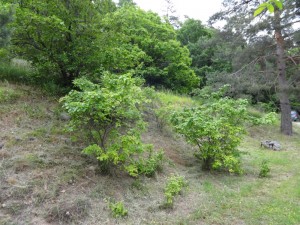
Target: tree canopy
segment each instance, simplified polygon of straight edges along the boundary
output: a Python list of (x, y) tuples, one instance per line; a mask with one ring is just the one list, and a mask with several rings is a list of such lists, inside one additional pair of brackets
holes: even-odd
[(6, 46), (9, 41), (11, 33), (11, 29), (8, 26), (8, 24), (12, 21), (13, 17), (13, 11), (11, 5), (7, 4), (4, 4), (0, 3), (0, 48)]
[(105, 69), (115, 72), (124, 72), (130, 70), (134, 70), (135, 76), (143, 77), (148, 85), (160, 86), (180, 92), (189, 92), (193, 87), (197, 87), (199, 81), (194, 72), (190, 67), (191, 63), (187, 47), (182, 47), (176, 39), (176, 33), (174, 29), (169, 23), (163, 22), (161, 18), (155, 13), (145, 11), (133, 6), (125, 6), (103, 19), (103, 33), (101, 42), (106, 43), (104, 47), (103, 61), (102, 62)]
[[(224, 0), (224, 6), (227, 8), (222, 12), (215, 14), (211, 19), (211, 23), (219, 19), (226, 20), (225, 30), (231, 31), (237, 36), (241, 36), (245, 39), (247, 43), (245, 48), (235, 54), (245, 53), (255, 46), (261, 46), (260, 48), (256, 48), (252, 54), (254, 57), (248, 57), (248, 62), (243, 62), (243, 57), (237, 61), (240, 65), (237, 69), (233, 69), (234, 75), (239, 76), (244, 73), (249, 73), (249, 70), (254, 71), (247, 76), (255, 77), (256, 72), (262, 75), (274, 74), (267, 79), (272, 80), (273, 84), (270, 94), (276, 93), (282, 117), (281, 122), (281, 131), (286, 134), (292, 135), (292, 128), (290, 116), (290, 106), (289, 99), (291, 96), (291, 89), (288, 81), (292, 74), (287, 68), (288, 58), (293, 60), (293, 57), (287, 57), (287, 53), (293, 49), (297, 49), (296, 43), (293, 39), (295, 33), (292, 26), (296, 21), (296, 16), (297, 6), (295, 1), (288, 0), (283, 2), (275, 0), (267, 1), (261, 5), (256, 1), (242, 1)], [(254, 18), (253, 14), (258, 15), (266, 9), (275, 12), (274, 16), (269, 14), (261, 14), (259, 18)], [(242, 82), (245, 81), (245, 85), (248, 85), (247, 79), (241, 79)], [(232, 74), (228, 74), (230, 77)], [(269, 100), (270, 98), (265, 98)]]
[[(168, 22), (164, 22), (157, 14), (140, 9), (130, 1), (122, 1), (119, 8), (110, 0), (99, 0), (95, 1), (85, 0), (68, 1), (68, 0), (42, 1), (33, 0), (14, 3), (16, 8), (16, 19), (13, 24), (14, 30), (12, 42), (15, 51), (18, 55), (31, 62), (38, 70), (40, 75), (49, 80), (53, 80), (65, 85), (70, 85), (74, 78), (84, 75), (94, 75), (99, 69), (121, 74), (130, 71), (136, 76), (144, 78), (147, 84), (170, 89), (183, 93), (189, 92), (193, 88), (198, 86), (199, 80), (190, 66), (191, 62), (188, 49), (180, 45), (176, 38), (176, 31)], [(16, 1), (7, 1), (12, 3)]]

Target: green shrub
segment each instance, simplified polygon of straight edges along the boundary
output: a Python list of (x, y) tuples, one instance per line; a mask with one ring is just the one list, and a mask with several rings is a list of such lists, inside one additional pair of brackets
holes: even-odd
[(225, 168), (230, 172), (241, 173), (239, 154), (237, 147), (240, 143), (245, 130), (243, 123), (247, 117), (247, 113), (246, 108), (247, 104), (247, 100), (235, 100), (227, 98), (221, 98), (194, 108), (187, 108), (180, 112), (175, 112), (172, 117), (171, 121), (177, 132), (184, 135), (187, 141), (197, 146), (198, 150), (195, 154), (199, 159), (203, 161), (202, 169), (207, 170)]
[(181, 176), (172, 175), (167, 181), (167, 182), (166, 186), (164, 190), (164, 194), (166, 199), (166, 201), (164, 205), (166, 207), (173, 207), (174, 199), (175, 196), (179, 195), (184, 187), (188, 185), (187, 184), (183, 177)]
[(264, 178), (264, 177), (268, 177), (270, 172), (270, 168), (269, 167), (268, 162), (267, 160), (263, 160), (260, 167), (259, 177)]
[(128, 215), (128, 210), (126, 210), (124, 205), (123, 202), (118, 202), (114, 203), (110, 202), (109, 204), (109, 208), (111, 209), (113, 216), (113, 217), (117, 218), (118, 217), (124, 217)]
[(116, 76), (108, 73), (104, 73), (101, 81), (101, 85), (93, 83), (84, 78), (76, 79), (73, 84), (81, 91), (72, 90), (68, 95), (61, 99), (63, 103), (63, 108), (71, 115), (71, 120), (68, 127), (70, 131), (80, 131), (83, 138), (84, 136), (89, 145), (82, 151), (86, 154), (95, 156), (98, 160), (101, 171), (105, 173), (109, 173), (112, 167), (120, 166), (128, 172), (132, 176), (137, 176), (141, 170), (137, 163), (143, 152), (151, 152), (152, 145), (143, 144), (141, 140), (141, 132), (145, 130), (146, 125), (142, 118), (141, 108), (143, 103), (147, 101), (140, 86), (142, 82), (138, 79), (132, 78), (130, 74)]
[(264, 114), (259, 117), (260, 116), (253, 116), (253, 112), (249, 117), (249, 118), (251, 121), (253, 125), (271, 124), (275, 124), (278, 120), (278, 116), (275, 112), (272, 112)]
[(263, 116), (248, 110), (248, 101), (245, 99), (240, 99), (236, 100), (226, 97), (222, 97), (229, 86), (225, 86), (217, 92), (210, 93), (205, 90), (203, 92), (199, 91), (197, 98), (202, 103), (199, 107), (186, 108), (182, 111), (173, 113), (171, 121), (176, 131), (184, 136), (188, 142), (196, 146), (198, 150), (194, 155), (203, 162), (202, 167), (205, 170), (214, 170), (225, 169), (232, 173), (241, 174), (242, 172), (240, 165), (240, 152), (237, 148), (246, 132), (246, 124), (257, 125), (274, 123), (276, 120), (276, 113), (270, 113)]

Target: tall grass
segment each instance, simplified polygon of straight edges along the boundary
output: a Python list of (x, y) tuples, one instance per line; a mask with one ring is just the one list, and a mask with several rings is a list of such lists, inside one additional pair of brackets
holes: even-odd
[(39, 76), (36, 70), (31, 66), (29, 62), (21, 59), (13, 59), (9, 62), (5, 61), (0, 62), (0, 81), (6, 81), (14, 83), (24, 84), (33, 86), (37, 87), (42, 90), (45, 94), (57, 96), (55, 95), (62, 95), (66, 94), (69, 90), (69, 88), (63, 87), (61, 86), (51, 79), (51, 76), (47, 77), (43, 76)]
[(173, 93), (170, 91), (158, 91), (157, 94), (158, 98), (164, 106), (169, 106), (172, 110), (176, 110), (181, 109), (185, 107), (190, 107), (194, 105), (195, 105), (196, 102), (191, 98), (188, 96), (181, 95), (177, 95)]
[(29, 76), (33, 73), (33, 69), (28, 65), (25, 65), (17, 64), (6, 62), (0, 62), (0, 80), (5, 80), (16, 83), (31, 84), (33, 83), (33, 80), (31, 76)]

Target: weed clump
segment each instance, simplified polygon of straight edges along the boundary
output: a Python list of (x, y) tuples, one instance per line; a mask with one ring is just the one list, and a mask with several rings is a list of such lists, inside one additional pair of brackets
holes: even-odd
[(109, 207), (112, 213), (113, 217), (117, 218), (120, 217), (124, 217), (128, 215), (128, 211), (125, 207), (123, 203), (124, 202), (109, 202)]
[(267, 160), (263, 160), (260, 166), (260, 170), (259, 175), (260, 178), (264, 178), (269, 176), (270, 170), (269, 164)]
[(164, 206), (166, 208), (172, 208), (174, 203), (174, 198), (181, 193), (182, 189), (187, 186), (187, 182), (183, 179), (185, 178), (181, 176), (172, 175), (167, 181), (167, 182), (166, 186), (164, 190), (164, 194), (166, 199), (166, 203), (165, 201)]

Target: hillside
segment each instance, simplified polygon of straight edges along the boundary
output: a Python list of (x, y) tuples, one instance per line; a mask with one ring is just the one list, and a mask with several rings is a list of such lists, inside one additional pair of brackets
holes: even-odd
[[(211, 173), (202, 171), (199, 163), (193, 155), (193, 149), (181, 137), (174, 134), (168, 127), (164, 126), (164, 121), (157, 119), (151, 110), (145, 115), (148, 123), (148, 130), (143, 135), (143, 140), (154, 145), (155, 150), (163, 149), (166, 157), (164, 161), (163, 170), (151, 178), (143, 177), (136, 179), (117, 171), (111, 176), (100, 175), (97, 171), (97, 162), (81, 153), (83, 145), (79, 134), (71, 135), (63, 130), (68, 121), (63, 117), (57, 98), (48, 96), (39, 91), (27, 86), (15, 85), (3, 82), (0, 87), (0, 224), (50, 224), (179, 224), (300, 224), (300, 151), (300, 126), (294, 126), (295, 134), (291, 137), (282, 136), (278, 130), (278, 126), (251, 127), (240, 148), (243, 152), (242, 158), (244, 174), (239, 176), (218, 172)], [(182, 175), (188, 183), (179, 196), (175, 197), (173, 208), (164, 208), (164, 190), (168, 178), (173, 174)], [(128, 211), (128, 216), (121, 218), (114, 218), (108, 203), (122, 201)], [(176, 102), (178, 107), (191, 104), (191, 99), (160, 93), (161, 102)], [(261, 140), (278, 140), (282, 147), (282, 151), (274, 151), (260, 147)], [(267, 160), (270, 168), (270, 177), (258, 178), (262, 160)]]

